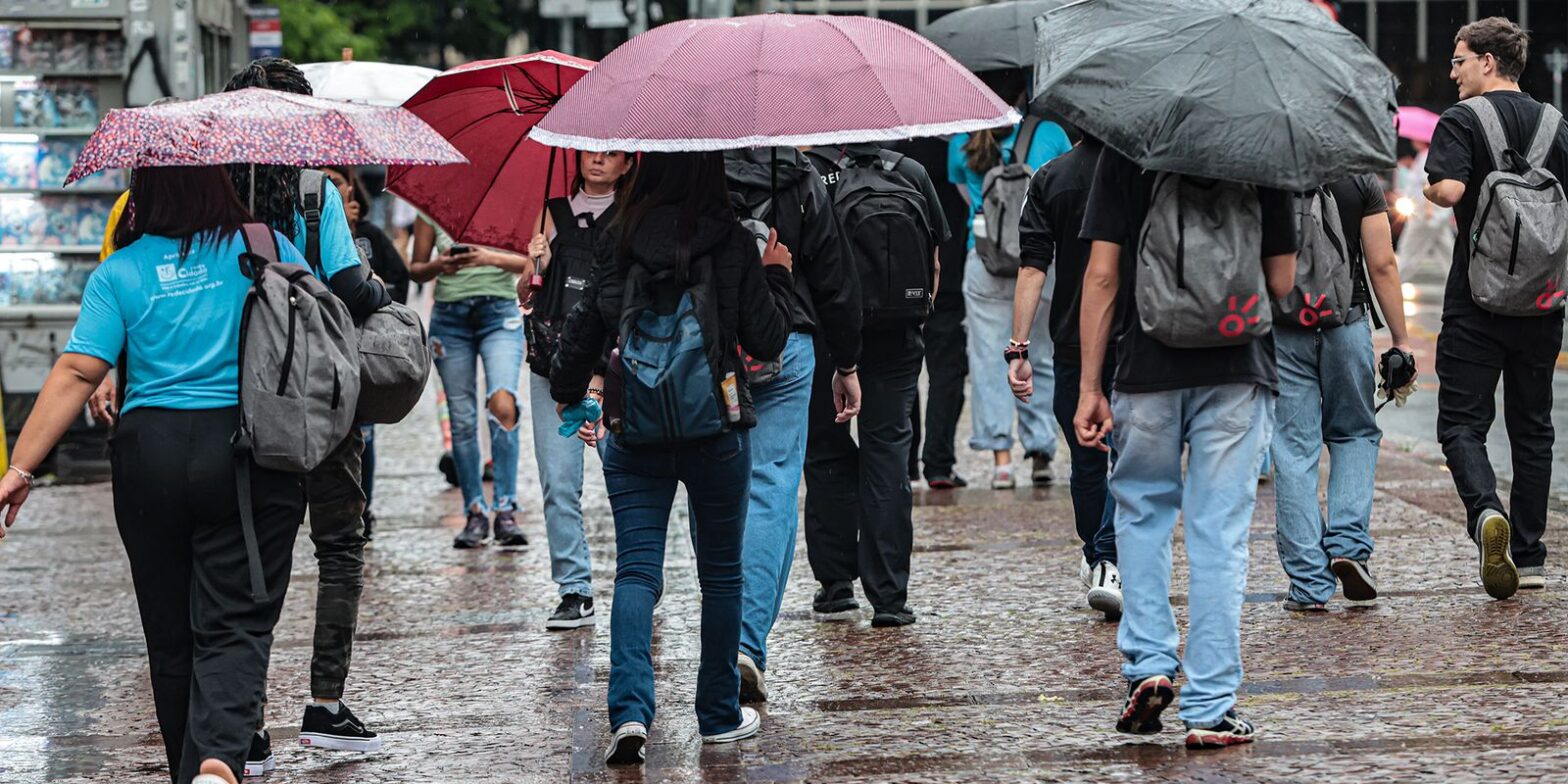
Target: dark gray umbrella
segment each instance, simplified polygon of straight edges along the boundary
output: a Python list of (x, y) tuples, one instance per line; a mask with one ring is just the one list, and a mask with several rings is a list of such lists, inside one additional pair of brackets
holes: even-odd
[(945, 15), (925, 28), (922, 33), (972, 72), (1033, 67), (1035, 62), (1035, 17), (1063, 4), (1069, 0), (1009, 0), (961, 9)]
[(1049, 107), (1147, 169), (1181, 173), (1302, 191), (1356, 173), (1395, 168), (1395, 78), (1358, 38), (1303, 0), (1081, 0), (1048, 12), (1037, 21), (1036, 95)]

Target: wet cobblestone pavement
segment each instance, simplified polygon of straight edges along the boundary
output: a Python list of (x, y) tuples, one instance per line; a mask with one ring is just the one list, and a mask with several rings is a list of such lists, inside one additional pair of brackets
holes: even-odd
[[(1480, 590), (1451, 480), (1417, 450), (1387, 443), (1379, 470), (1373, 567), (1386, 594), (1380, 606), (1304, 617), (1280, 610), (1285, 581), (1272, 541), (1273, 491), (1260, 488), (1243, 625), (1246, 681), (1240, 707), (1261, 729), (1256, 745), (1218, 752), (1186, 752), (1174, 727), (1151, 739), (1119, 735), (1112, 730), (1121, 692), (1114, 628), (1084, 604), (1065, 474), (1052, 487), (919, 493), (911, 600), (920, 622), (902, 630), (872, 630), (868, 621), (822, 625), (810, 619), (811, 579), (803, 544), (771, 646), (763, 732), (730, 747), (701, 747), (692, 710), (698, 635), (696, 575), (685, 525), (671, 525), (666, 601), (655, 618), (659, 714), (643, 770), (606, 770), (599, 760), (608, 731), (605, 707), (614, 536), (596, 460), (590, 456), (586, 499), (601, 623), (595, 628), (548, 634), (542, 627), (556, 600), (538, 502), (527, 503), (522, 519), (531, 544), (517, 551), (451, 549), (461, 500), (433, 469), (440, 445), (430, 399), (407, 423), (378, 432), (377, 528), (347, 700), (388, 742), (375, 754), (308, 751), (294, 743), (306, 690), (316, 565), (303, 535), (273, 659), (270, 714), (279, 766), (270, 782), (962, 782), (996, 781), (1371, 782), (1562, 781), (1568, 758), (1568, 594), (1560, 571), (1545, 590), (1494, 603)], [(48, 488), (35, 494), (14, 534), (0, 543), (0, 782), (166, 782), (126, 560), (112, 522), (108, 485)], [(523, 449), (523, 497), (538, 499), (531, 449)], [(1560, 502), (1547, 537), (1553, 549), (1568, 547)], [(959, 472), (976, 480), (985, 476), (984, 456), (966, 452)], [(1174, 594), (1186, 591), (1179, 545)]]

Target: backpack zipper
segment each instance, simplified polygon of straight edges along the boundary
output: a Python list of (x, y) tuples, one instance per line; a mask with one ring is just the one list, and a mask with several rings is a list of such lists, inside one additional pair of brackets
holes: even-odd
[(297, 311), (295, 298), (290, 295), (288, 308), (289, 312), (289, 321), (286, 347), (278, 386), (276, 394), (280, 396), (284, 395), (291, 371), (292, 364), (295, 351)]
[(1510, 276), (1514, 276), (1516, 271), (1518, 252), (1518, 245), (1522, 222), (1522, 217), (1516, 214), (1512, 235), (1508, 273)]

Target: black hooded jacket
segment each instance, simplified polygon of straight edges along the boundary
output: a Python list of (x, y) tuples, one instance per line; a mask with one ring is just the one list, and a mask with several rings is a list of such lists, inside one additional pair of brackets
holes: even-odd
[[(838, 223), (831, 200), (816, 171), (798, 150), (785, 147), (726, 151), (724, 160), (731, 191), (750, 206), (774, 197), (775, 203), (770, 224), (779, 231), (779, 241), (791, 250), (794, 258), (794, 291), (789, 300), (790, 330), (823, 335), (835, 366), (846, 369), (859, 363), (862, 317), (858, 275), (854, 267), (852, 253)], [(777, 166), (776, 182), (769, 169), (776, 156)]]
[[(710, 343), (706, 348), (717, 379), (732, 371), (738, 378), (742, 413), (738, 428), (752, 427), (757, 421), (737, 344), (754, 358), (770, 362), (782, 355), (790, 330), (790, 300), (794, 282), (791, 273), (782, 266), (763, 266), (753, 236), (736, 221), (702, 215), (690, 237), (690, 268), (693, 280), (706, 282), (711, 295), (708, 302), (698, 302), (697, 316)], [(652, 307), (669, 308), (686, 287), (667, 287), (670, 303), (644, 298), (637, 302), (625, 302), (629, 264), (641, 265), (652, 276), (674, 271), (679, 207), (667, 206), (652, 210), (636, 225), (625, 260), (618, 253), (623, 225), (613, 222), (596, 240), (594, 273), (577, 306), (568, 314), (552, 364), (551, 397), (567, 405), (581, 401), (593, 373), (603, 370), (603, 360), (620, 335), (624, 314)]]

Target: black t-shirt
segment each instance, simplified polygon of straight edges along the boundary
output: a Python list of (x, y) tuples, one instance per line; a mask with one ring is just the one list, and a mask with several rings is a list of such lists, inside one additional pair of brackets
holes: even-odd
[(390, 296), (397, 302), (406, 304), (410, 280), (407, 265), (395, 245), (378, 226), (362, 219), (356, 225), (354, 231), (355, 243), (362, 256), (367, 258), (373, 272), (382, 279)]
[[(1169, 347), (1143, 332), (1137, 312), (1134, 281), (1137, 265), (1137, 240), (1151, 198), (1156, 172), (1142, 170), (1127, 158), (1108, 147), (1103, 150), (1098, 163), (1081, 234), (1082, 240), (1114, 242), (1121, 245), (1121, 290), (1118, 298), (1119, 334), (1116, 351), (1119, 360), (1113, 388), (1125, 393), (1144, 393), (1249, 382), (1277, 390), (1278, 381), (1272, 333), (1237, 347), (1182, 349)], [(1285, 191), (1258, 187), (1262, 224), (1262, 257), (1295, 253), (1298, 244), (1293, 194)]]
[(1371, 293), (1368, 289), (1365, 271), (1365, 258), (1361, 234), (1361, 223), (1364, 218), (1380, 215), (1387, 219), (1387, 205), (1382, 184), (1374, 174), (1362, 174), (1339, 180), (1327, 186), (1328, 191), (1334, 197), (1344, 233), (1345, 247), (1351, 266), (1353, 285), (1352, 305), (1366, 306), (1371, 303)]
[(1050, 333), (1055, 346), (1056, 362), (1080, 363), (1079, 316), (1083, 274), (1088, 260), (1090, 244), (1079, 237), (1102, 145), (1087, 139), (1069, 152), (1048, 162), (1033, 174), (1020, 218), (1021, 266), (1046, 271), (1054, 260), (1057, 271), (1050, 316)]
[[(1453, 257), (1444, 297), (1443, 317), (1484, 313), (1474, 302), (1469, 280), (1470, 237), (1482, 183), (1495, 167), (1479, 121), (1470, 108), (1456, 104), (1443, 113), (1436, 128), (1428, 154), (1426, 169), (1429, 181), (1453, 180), (1465, 183), (1467, 187), (1455, 210), (1458, 228)], [(1496, 109), (1506, 136), (1514, 149), (1525, 152), (1539, 123), (1542, 104), (1525, 93), (1509, 90), (1495, 90), (1484, 95)], [(1560, 181), (1568, 181), (1568, 124), (1559, 124), (1556, 142), (1547, 157), (1546, 166)]]

